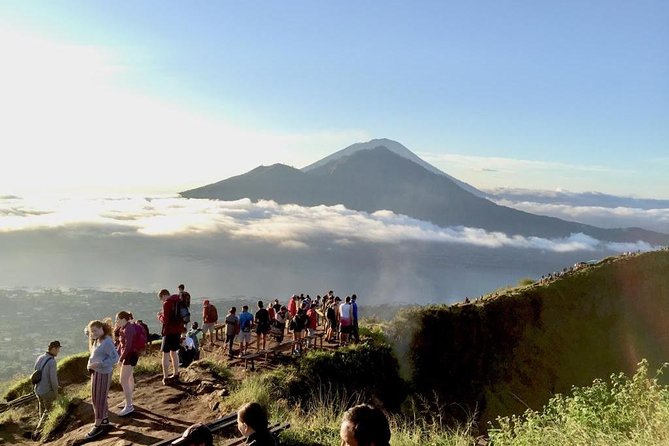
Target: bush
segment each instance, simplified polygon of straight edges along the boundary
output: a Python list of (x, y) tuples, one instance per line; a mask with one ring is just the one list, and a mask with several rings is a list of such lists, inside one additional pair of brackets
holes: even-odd
[(571, 396), (555, 395), (541, 412), (529, 410), (521, 416), (502, 417), (497, 419), (498, 427), (490, 430), (489, 435), (494, 445), (527, 445), (532, 444), (555, 445), (573, 444), (606, 445), (614, 444), (621, 445), (657, 445), (669, 443), (669, 388), (659, 385), (657, 379), (648, 377), (648, 364), (645, 360), (640, 363), (634, 376), (630, 378), (621, 373), (612, 375), (609, 381), (595, 380), (591, 386), (578, 388), (574, 386)]

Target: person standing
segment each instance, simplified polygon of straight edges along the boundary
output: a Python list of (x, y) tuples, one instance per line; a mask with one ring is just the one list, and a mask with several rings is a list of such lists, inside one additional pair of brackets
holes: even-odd
[(32, 439), (37, 439), (41, 428), (54, 402), (58, 398), (59, 383), (57, 373), (57, 368), (56, 357), (59, 353), (61, 346), (60, 342), (56, 340), (49, 343), (47, 352), (38, 357), (34, 367), (35, 371), (41, 371), (41, 379), (35, 384), (33, 389), (38, 401), (38, 406), (39, 420)]
[(352, 330), (353, 314), (352, 316), (351, 296), (346, 296), (345, 303), (340, 305), (339, 317), (340, 325), (340, 345), (343, 346), (347, 345), (349, 336)]
[(191, 296), (186, 290), (185, 292), (185, 288), (184, 284), (180, 284), (178, 287), (178, 294), (182, 303), (185, 308), (189, 308), (190, 306), (191, 300)]
[(295, 317), (297, 313), (297, 295), (293, 294), (289, 300), (288, 303), (288, 311), (290, 315), (291, 319)]
[(358, 318), (358, 313), (357, 298), (356, 294), (352, 294), (351, 298), (352, 316), (353, 323), (352, 324), (352, 337), (355, 343), (359, 343), (360, 341), (359, 335)]
[(144, 328), (137, 324), (130, 322), (133, 318), (132, 314), (126, 311), (121, 311), (116, 316), (116, 326), (119, 330), (118, 348), (119, 358), (121, 365), (119, 379), (124, 393), (125, 401), (125, 405), (118, 414), (122, 417), (134, 412), (133, 399), (133, 394), (135, 386), (134, 375), (134, 368), (138, 362), (141, 350), (137, 351), (138, 341), (145, 345), (141, 340), (144, 333)]
[[(166, 385), (171, 381), (178, 381), (179, 373), (179, 362), (178, 353), (180, 346), (180, 341), (181, 335), (184, 331), (184, 325), (178, 313), (178, 303), (180, 299), (179, 295), (171, 295), (167, 289), (163, 289), (158, 295), (162, 303), (162, 309), (157, 315), (158, 319), (162, 325), (161, 331), (162, 339), (161, 348), (162, 356), (163, 384)], [(173, 374), (168, 375), (170, 360), (172, 364)]]
[(242, 310), (239, 316), (240, 332), (240, 357), (247, 354), (251, 336), (251, 332), (253, 324), (254, 317), (248, 310), (248, 305), (243, 305)]
[(271, 328), (270, 323), (269, 314), (262, 301), (258, 301), (257, 306), (258, 306), (258, 310), (255, 315), (256, 333), (257, 336), (256, 341), (256, 350), (260, 352), (260, 344), (262, 338), (262, 350), (266, 350), (266, 337)]
[(209, 332), (210, 345), (214, 346), (216, 338), (215, 327), (218, 321), (218, 315), (216, 307), (212, 304), (206, 298), (203, 302), (203, 340), (202, 338), (203, 346), (206, 342), (206, 337)]
[(318, 325), (318, 314), (315, 307), (315, 304), (312, 303), (308, 308), (306, 315), (308, 319), (307, 328), (307, 335), (309, 336), (308, 343), (308, 348), (312, 348), (315, 344), (315, 341), (313, 337), (316, 333)]
[(239, 318), (236, 315), (236, 307), (232, 306), (225, 320), (226, 328), (226, 344), (228, 345), (229, 351), (228, 355), (231, 359), (233, 356), (233, 352), (234, 340), (240, 330)]
[(89, 323), (88, 327), (90, 356), (88, 361), (87, 368), (91, 374), (91, 396), (95, 422), (94, 427), (86, 434), (86, 441), (102, 435), (109, 426), (108, 413), (108, 394), (111, 382), (111, 378), (114, 365), (118, 362), (119, 356), (112, 339), (113, 331), (110, 320), (104, 321), (95, 320)]

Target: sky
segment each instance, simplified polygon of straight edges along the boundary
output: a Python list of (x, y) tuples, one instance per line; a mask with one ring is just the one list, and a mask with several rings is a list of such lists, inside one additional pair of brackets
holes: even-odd
[(240, 174), (255, 167), (281, 162), (300, 168), (353, 143), (376, 138), (392, 138), (451, 175), (480, 188), (504, 187), (549, 190), (593, 191), (650, 198), (669, 199), (669, 3), (660, 1), (511, 2), (289, 1), (150, 2), (18, 1), (0, 1), (0, 113), (3, 174), (0, 178), (0, 195), (52, 192), (114, 194), (173, 193)]

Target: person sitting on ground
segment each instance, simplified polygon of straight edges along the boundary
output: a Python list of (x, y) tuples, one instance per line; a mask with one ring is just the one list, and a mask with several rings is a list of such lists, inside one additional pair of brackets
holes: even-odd
[(199, 327), (198, 322), (192, 322), (191, 329), (187, 332), (186, 336), (191, 338), (193, 342), (196, 353), (195, 356), (195, 360), (200, 360), (200, 345), (198, 335), (202, 333), (202, 331)]
[(242, 310), (239, 316), (240, 332), (240, 357), (248, 353), (248, 348), (250, 343), (251, 333), (254, 318), (252, 314), (248, 311), (248, 305), (243, 305)]
[(388, 420), (381, 410), (372, 406), (363, 404), (352, 407), (344, 413), (340, 429), (341, 446), (389, 446), (390, 442), (391, 434)]
[(261, 446), (276, 446), (277, 442), (269, 430), (268, 423), (268, 417), (265, 408), (258, 403), (252, 402), (244, 405), (237, 411), (237, 425), (240, 432), (246, 439), (246, 445)]
[(232, 306), (225, 320), (226, 328), (225, 332), (226, 334), (226, 343), (229, 347), (229, 357), (232, 358), (233, 356), (234, 339), (240, 331), (239, 319), (236, 314), (236, 307)]
[(215, 331), (215, 327), (218, 321), (218, 316), (216, 307), (212, 304), (206, 298), (203, 302), (203, 345), (206, 340), (207, 333), (209, 333), (210, 345), (215, 346), (215, 339), (216, 335)]
[(180, 367), (187, 367), (195, 360), (196, 352), (192, 338), (182, 335), (180, 340), (181, 342), (179, 351)]
[(269, 314), (262, 301), (258, 301), (257, 306), (258, 306), (258, 310), (255, 315), (256, 333), (257, 336), (256, 341), (256, 350), (260, 351), (261, 338), (262, 340), (262, 350), (266, 350), (266, 338), (267, 334), (270, 330), (271, 326), (270, 325)]
[(48, 413), (58, 396), (59, 386), (57, 371), (56, 357), (60, 350), (61, 346), (60, 342), (56, 340), (49, 343), (47, 351), (37, 358), (34, 368), (35, 371), (40, 371), (40, 380), (35, 384), (33, 389), (38, 401), (38, 408), (39, 420), (33, 435), (35, 441), (38, 437), (42, 426), (47, 417)]
[(181, 437), (171, 443), (171, 445), (178, 446), (213, 446), (213, 437), (211, 431), (207, 426), (200, 423), (198, 423), (191, 426), (184, 431)]

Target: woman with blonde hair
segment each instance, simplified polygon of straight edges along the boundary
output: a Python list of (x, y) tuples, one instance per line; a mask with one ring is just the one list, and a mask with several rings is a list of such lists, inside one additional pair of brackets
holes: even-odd
[(89, 323), (87, 329), (89, 336), (89, 346), (90, 356), (87, 367), (91, 375), (91, 396), (95, 419), (94, 427), (85, 435), (87, 440), (95, 438), (104, 433), (109, 426), (108, 413), (108, 395), (114, 365), (118, 362), (119, 356), (112, 338), (113, 331), (110, 319), (103, 321), (96, 320)]

